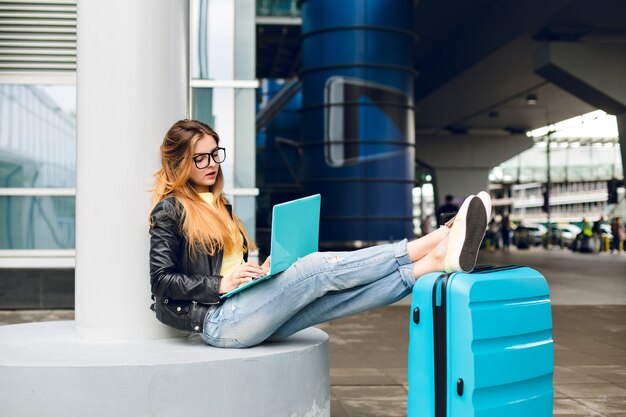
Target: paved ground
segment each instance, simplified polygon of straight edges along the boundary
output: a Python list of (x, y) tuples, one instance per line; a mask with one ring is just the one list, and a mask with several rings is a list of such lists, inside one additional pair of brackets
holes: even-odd
[[(554, 416), (626, 416), (626, 256), (585, 255), (556, 250), (551, 251), (535, 250), (521, 252), (513, 250), (509, 253), (481, 253), (480, 263), (497, 265), (510, 264), (524, 264), (536, 268), (548, 278), (552, 292), (555, 350), (555, 387)], [(406, 416), (407, 379), (406, 374), (409, 309), (405, 302), (374, 311), (320, 325), (330, 335), (331, 411), (332, 417)], [(0, 324), (73, 318), (73, 310), (30, 310), (26, 311), (0, 311)]]

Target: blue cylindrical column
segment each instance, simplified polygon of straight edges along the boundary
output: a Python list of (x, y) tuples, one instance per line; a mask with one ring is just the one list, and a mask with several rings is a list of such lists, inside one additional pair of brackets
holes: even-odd
[[(273, 205), (301, 197), (302, 192), (299, 182), (299, 157), (298, 148), (293, 145), (299, 143), (302, 124), (300, 111), (302, 99), (302, 93), (298, 92), (283, 106), (281, 110), (264, 129), (258, 132), (256, 137), (257, 147), (257, 185), (261, 192), (257, 199), (257, 220), (256, 239), (261, 255), (269, 256), (271, 217)], [(268, 102), (287, 85), (284, 80), (266, 79), (261, 82), (261, 95), (263, 103)]]
[(413, 62), (415, 35), (413, 31), (413, 0), (303, 0), (302, 5), (302, 62), (300, 76), (303, 86), (303, 142), (302, 179), (307, 193), (322, 193), (322, 216), (320, 239), (323, 245), (329, 246), (401, 239), (412, 235), (412, 190), (414, 179), (414, 117), (413, 96), (415, 73)]
[[(264, 152), (261, 156), (263, 167), (263, 180), (266, 185), (277, 185), (281, 186), (293, 185), (297, 178), (297, 168), (298, 164), (297, 153), (294, 147), (281, 142), (281, 138), (295, 142), (299, 141), (301, 129), (301, 118), (300, 111), (302, 100), (302, 93), (296, 93), (266, 127), (257, 136), (257, 143)], [(263, 82), (261, 88), (262, 95), (268, 102), (273, 97), (285, 86), (285, 81), (269, 79)], [(259, 143), (259, 138), (263, 136), (263, 144)]]

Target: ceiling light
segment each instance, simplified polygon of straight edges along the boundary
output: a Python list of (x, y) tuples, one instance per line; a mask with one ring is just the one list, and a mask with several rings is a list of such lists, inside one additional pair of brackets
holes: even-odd
[(530, 94), (526, 96), (526, 103), (529, 105), (533, 105), (537, 104), (538, 100), (537, 95), (533, 94)]

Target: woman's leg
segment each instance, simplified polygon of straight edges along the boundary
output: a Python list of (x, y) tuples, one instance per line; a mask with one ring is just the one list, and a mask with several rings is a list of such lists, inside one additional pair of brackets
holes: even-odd
[(331, 320), (355, 314), (394, 303), (403, 298), (411, 292), (416, 280), (424, 274), (443, 270), (448, 238), (446, 238), (424, 257), (411, 265), (400, 266), (397, 271), (369, 284), (343, 291), (329, 293), (316, 300), (301, 310), (269, 337), (268, 341), (276, 341), (281, 340), (305, 328)]
[(369, 284), (343, 291), (331, 292), (316, 300), (301, 310), (274, 332), (267, 340), (272, 341), (278, 341), (288, 337), (301, 330), (324, 322), (348, 316), (391, 304), (400, 300), (410, 293), (415, 282), (415, 278), (412, 273), (412, 266), (406, 265), (400, 267), (397, 271)]
[[(449, 232), (453, 222), (447, 222), (446, 226), (422, 238), (407, 244), (407, 251), (411, 259), (415, 261), (411, 267), (405, 265), (387, 276), (364, 286), (338, 292), (331, 292), (316, 300), (301, 310), (276, 331), (268, 340), (279, 340), (307, 327), (330, 320), (354, 314), (393, 303), (407, 295), (412, 289), (416, 279), (427, 273), (444, 270), (448, 250)], [(464, 225), (465, 232), (461, 240), (468, 240), (473, 242), (473, 247), (462, 246), (462, 249), (477, 253), (480, 242), (483, 238), (490, 208), (486, 210), (486, 205), (491, 203), (484, 194), (479, 196), (470, 198), (460, 209), (460, 224)], [(474, 226), (467, 225), (468, 221)]]
[[(225, 326), (220, 333), (204, 339), (210, 344), (226, 347), (242, 347), (251, 346), (269, 338), (273, 340), (279, 340), (307, 327), (337, 318), (354, 314), (394, 303), (409, 294), (417, 278), (426, 273), (443, 270), (447, 241), (446, 237), (431, 253), (411, 265), (407, 255), (401, 255), (397, 266), (391, 269), (390, 273), (367, 283), (341, 289), (334, 288), (319, 296), (318, 288), (305, 288), (309, 285), (322, 285), (315, 282), (314, 276), (300, 287), (296, 285), (278, 295), (275, 300), (266, 302), (262, 307), (252, 307), (265, 297), (263, 295), (255, 296), (252, 288), (242, 293), (248, 293), (250, 297), (239, 300), (241, 304), (250, 303), (247, 307), (255, 313), (240, 311), (238, 304), (225, 304), (221, 309), (226, 309), (222, 318), (220, 313), (209, 318), (205, 326), (205, 335), (210, 325), (214, 332), (220, 330), (220, 326)], [(322, 253), (318, 255), (334, 261), (343, 257), (342, 253)], [(368, 250), (357, 251), (359, 256), (367, 255)], [(239, 321), (232, 319), (237, 313), (240, 317)], [(304, 270), (307, 266), (296, 264)], [(227, 326), (232, 326), (230, 331), (225, 330)], [(358, 269), (351, 272), (358, 274)], [(275, 294), (277, 290), (270, 290)], [(284, 273), (294, 272), (289, 270)]]
[[(350, 306), (344, 307), (343, 316), (394, 302), (409, 292), (415, 278), (429, 272), (443, 270), (444, 261), (449, 263), (447, 231), (440, 229), (428, 235), (418, 244), (409, 244), (404, 240), (395, 244), (383, 245), (351, 252), (333, 252), (312, 254), (297, 261), (292, 267), (263, 284), (251, 288), (229, 299), (223, 304), (211, 310), (205, 319), (204, 340), (211, 345), (222, 347), (248, 347), (263, 342), (293, 317), (320, 298), (336, 292), (353, 293), (344, 298), (331, 297), (323, 303), (329, 303), (316, 312), (313, 304), (308, 317), (298, 318), (304, 323), (316, 324), (328, 320), (329, 315), (323, 312), (338, 308), (348, 299)], [(454, 224), (469, 225), (453, 244), (462, 253), (477, 252), (485, 230), (487, 215), (479, 197), (468, 200), (468, 205), (477, 205), (474, 210), (465, 210), (462, 218)], [(402, 281), (403, 274), (410, 277), (409, 281), (405, 279), (401, 291), (381, 292), (377, 298), (359, 297), (360, 293), (372, 293), (359, 289), (389, 276), (394, 283), (393, 287), (398, 288), (398, 281)], [(409, 269), (413, 257), (420, 259)], [(303, 324), (291, 324), (292, 328), (298, 328)], [(472, 242), (470, 247), (466, 247), (466, 242)]]
[(244, 347), (258, 344), (271, 335), (281, 326), (301, 310), (316, 300), (330, 292), (343, 291), (369, 284), (393, 273), (400, 279), (397, 273), (400, 267), (412, 265), (408, 253), (406, 240), (397, 243), (373, 247), (350, 252), (324, 252), (311, 254), (297, 261), (292, 267), (265, 282), (255, 286), (232, 297), (219, 306), (210, 310), (205, 321), (204, 340), (211, 345), (223, 347)]
[(442, 226), (436, 230), (418, 239), (412, 241), (407, 244), (407, 250), (410, 257), (413, 262), (420, 260), (434, 249), (441, 241), (447, 237), (450, 231), (450, 225)]
[(440, 243), (423, 258), (413, 264), (412, 272), (414, 277), (418, 278), (428, 273), (438, 271), (443, 271), (445, 266), (445, 259), (448, 247), (449, 236), (446, 236)]

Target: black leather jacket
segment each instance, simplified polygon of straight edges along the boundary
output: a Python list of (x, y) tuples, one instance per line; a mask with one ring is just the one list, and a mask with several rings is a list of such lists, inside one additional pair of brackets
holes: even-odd
[[(151, 307), (156, 313), (157, 319), (163, 323), (177, 329), (199, 333), (203, 331), (204, 319), (211, 304), (220, 304), (219, 289), (222, 278), (219, 274), (223, 257), (223, 250), (211, 256), (198, 251), (193, 258), (188, 251), (186, 239), (181, 231), (183, 208), (174, 197), (168, 197), (159, 202), (154, 208), (151, 214), (150, 277), (151, 289), (154, 301)], [(244, 260), (247, 260), (247, 253), (244, 253)], [(232, 216), (231, 206), (227, 207)]]

